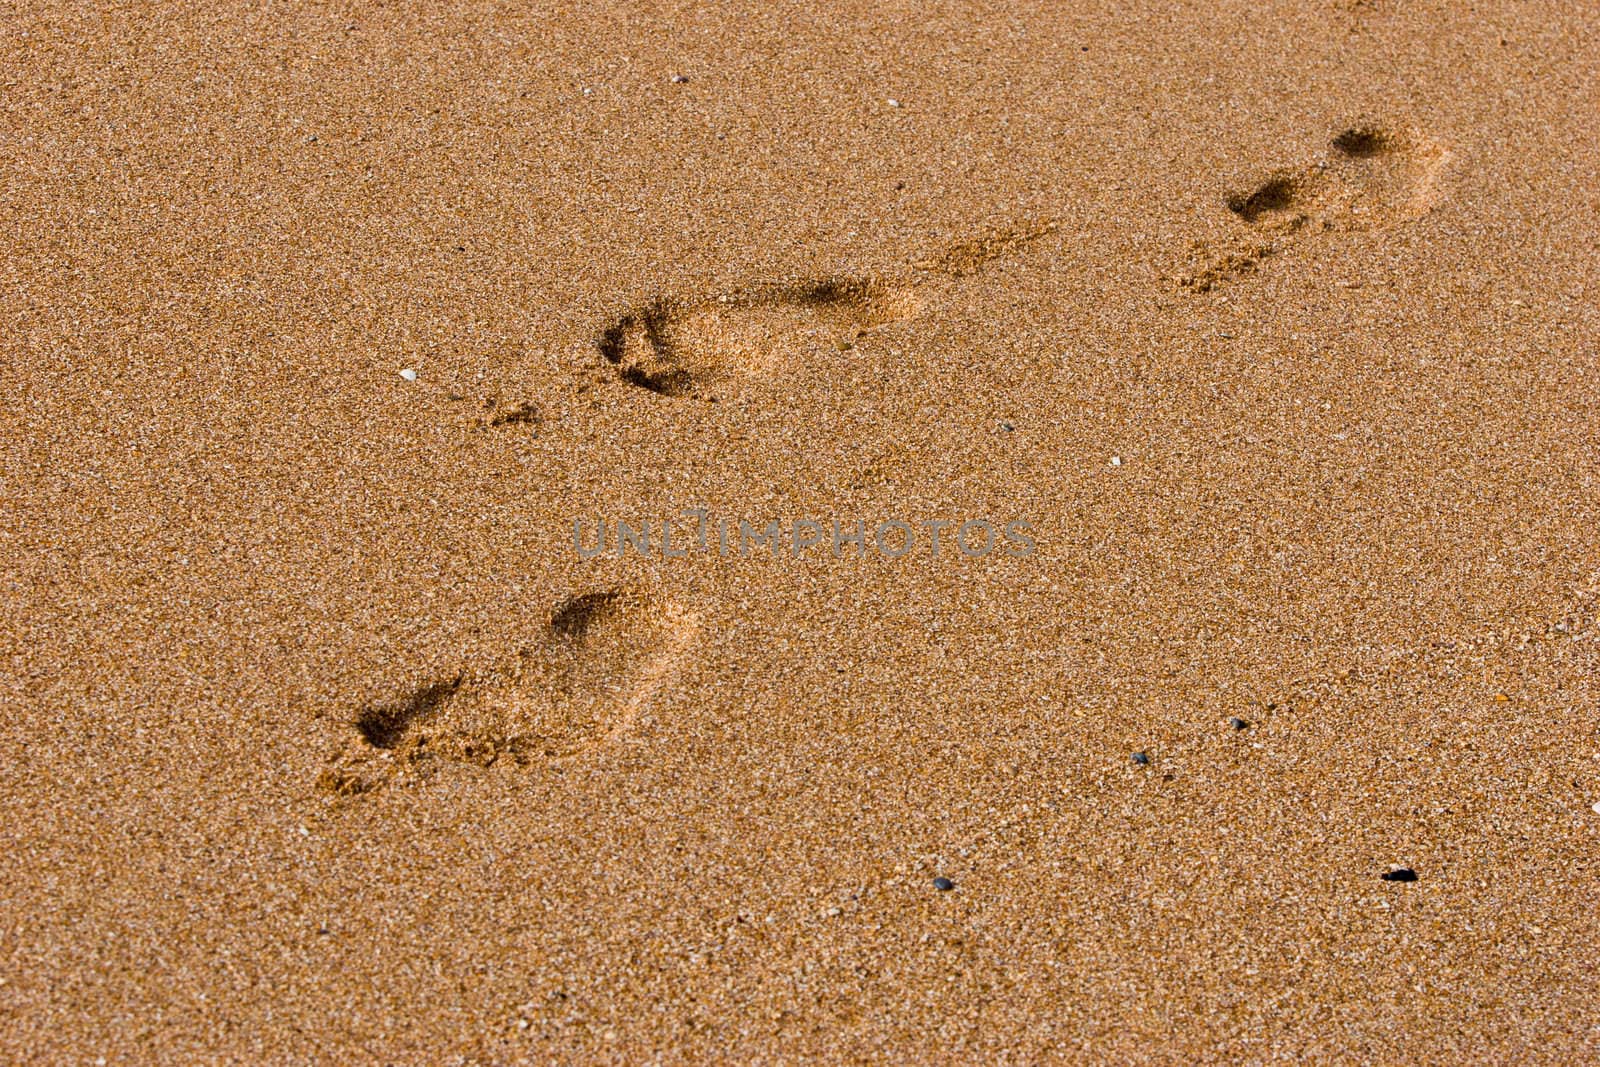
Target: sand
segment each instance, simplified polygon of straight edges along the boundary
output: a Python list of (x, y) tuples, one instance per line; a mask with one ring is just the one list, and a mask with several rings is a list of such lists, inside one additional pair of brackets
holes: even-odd
[[(0, 702), (0, 1046), (7, 1061), (68, 1063), (1577, 1062), (1600, 1060), (1600, 813), (1600, 355), (1599, 15), (1588, 5), (1251, 0), (1128, 9), (1108, 4), (463, 5), (421, 16), (406, 5), (22, 6), (0, 20), (0, 316)], [(580, 553), (579, 547), (644, 526), (651, 551)], [(740, 552), (740, 519), (780, 543)]]

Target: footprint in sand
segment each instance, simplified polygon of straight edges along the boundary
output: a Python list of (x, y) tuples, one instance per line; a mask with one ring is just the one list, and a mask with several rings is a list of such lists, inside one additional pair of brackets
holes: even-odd
[(830, 279), (756, 289), (689, 304), (660, 298), (640, 311), (630, 313), (608, 328), (600, 340), (600, 351), (625, 381), (662, 395), (714, 398), (717, 384), (731, 376), (770, 377), (787, 369), (800, 369), (813, 354), (845, 352), (867, 329), (913, 316), (921, 305), (911, 289), (858, 279)]
[(1336, 231), (1354, 232), (1375, 229), (1415, 219), (1430, 210), (1437, 198), (1439, 177), (1450, 155), (1442, 145), (1417, 131), (1361, 122), (1333, 137), (1326, 156), (1297, 169), (1278, 169), (1257, 183), (1228, 195), (1223, 203), (1243, 232), (1202, 268), (1179, 279), (1182, 286), (1202, 293), (1226, 279), (1247, 272), (1300, 237)]
[[(619, 318), (600, 335), (598, 350), (623, 381), (664, 396), (716, 400), (719, 384), (734, 379), (766, 379), (786, 375), (809, 375), (819, 360), (838, 358), (873, 328), (914, 317), (925, 304), (912, 283), (846, 277), (761, 286), (701, 300), (679, 300), (663, 296)], [(1026, 229), (1008, 230), (952, 246), (913, 267), (960, 278), (977, 272), (987, 262), (1007, 254), (1056, 228), (1051, 224)]]
[(480, 671), (433, 680), (395, 700), (364, 706), (352, 721), (354, 735), (323, 772), (318, 785), (325, 792), (345, 796), (369, 792), (402, 773), (424, 773), (446, 763), (526, 766), (553, 762), (582, 753), (625, 732), (671, 674), (698, 631), (698, 619), (671, 602), (636, 589), (627, 588), (580, 595), (554, 609), (538, 645)]

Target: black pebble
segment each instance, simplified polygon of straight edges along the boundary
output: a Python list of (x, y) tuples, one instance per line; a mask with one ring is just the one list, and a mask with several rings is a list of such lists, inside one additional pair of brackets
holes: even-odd
[(1414, 882), (1418, 880), (1418, 875), (1412, 868), (1401, 868), (1384, 873), (1381, 877), (1384, 881), (1399, 882)]
[(954, 888), (954, 884), (950, 879), (943, 877), (935, 877), (932, 883), (935, 889), (941, 891), (949, 891)]
[(1250, 724), (1241, 718), (1237, 717), (1232, 717), (1229, 721), (1233, 729), (1238, 730), (1245, 730)]
[(1141, 751), (1133, 753), (1132, 758), (1133, 762), (1139, 765), (1149, 765), (1150, 759), (1146, 752)]

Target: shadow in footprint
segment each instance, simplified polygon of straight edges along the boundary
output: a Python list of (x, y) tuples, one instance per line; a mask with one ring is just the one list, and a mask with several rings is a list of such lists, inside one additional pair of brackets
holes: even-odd
[(540, 642), (482, 671), (424, 685), (397, 700), (365, 706), (353, 719), (354, 737), (324, 771), (318, 784), (324, 792), (347, 796), (371, 791), (403, 772), (425, 772), (442, 764), (527, 766), (571, 757), (609, 740), (626, 730), (670, 675), (698, 631), (698, 619), (671, 602), (631, 587), (576, 595), (554, 608)]
[(370, 706), (362, 710), (356, 718), (355, 727), (367, 744), (380, 749), (393, 749), (401, 743), (414, 724), (425, 720), (452, 698), (462, 681), (459, 675), (453, 679), (429, 684), (415, 691), (401, 701)]
[(565, 601), (553, 612), (549, 625), (549, 632), (553, 637), (574, 642), (581, 641), (609, 615), (616, 611), (622, 600), (622, 593), (613, 590), (603, 592), (584, 594)]
[(1293, 211), (1297, 201), (1296, 183), (1292, 177), (1285, 175), (1275, 175), (1247, 194), (1234, 194), (1227, 199), (1227, 207), (1246, 222), (1256, 223), (1276, 214)]

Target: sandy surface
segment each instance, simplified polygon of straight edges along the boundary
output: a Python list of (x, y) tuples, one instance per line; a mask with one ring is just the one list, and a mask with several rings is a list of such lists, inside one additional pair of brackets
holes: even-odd
[[(1580, 3), (1246, 2), (1125, 11), (1108, 4), (576, 5), (551, 15), (486, 3), (418, 17), (401, 5), (13, 7), (0, 22), (0, 583), (0, 1049), (17, 1062), (770, 1062), (1315, 1061), (1571, 1063), (1600, 1058), (1600, 628), (1600, 305), (1600, 15)], [(579, 555), (572, 527), (667, 519), (681, 555)], [(928, 521), (1028, 522), (1035, 551), (931, 552)], [(821, 525), (820, 548), (721, 554), (715, 530), (740, 520)], [(832, 551), (832, 522), (911, 525), (911, 552)], [(684, 508), (707, 511), (705, 552)]]

